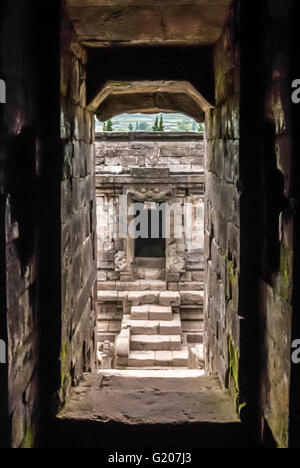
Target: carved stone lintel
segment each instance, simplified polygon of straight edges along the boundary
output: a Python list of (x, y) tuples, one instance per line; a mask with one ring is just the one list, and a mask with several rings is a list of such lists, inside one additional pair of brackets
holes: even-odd
[(126, 188), (126, 195), (131, 195), (134, 200), (138, 201), (142, 201), (140, 202), (149, 201), (160, 202), (168, 199), (174, 195), (176, 191), (176, 188), (167, 184), (156, 185), (150, 184), (145, 185), (131, 185)]

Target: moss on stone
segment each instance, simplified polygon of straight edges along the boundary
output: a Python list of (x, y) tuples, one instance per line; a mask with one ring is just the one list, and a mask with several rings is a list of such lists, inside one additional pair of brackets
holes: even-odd
[(238, 275), (237, 270), (233, 262), (227, 258), (226, 263), (226, 265), (228, 276), (229, 281), (232, 286), (234, 286), (237, 284), (238, 280)]
[(291, 271), (292, 271), (290, 253), (288, 249), (284, 246), (281, 247), (280, 258), (280, 295), (281, 299), (285, 302), (289, 302), (291, 299), (292, 282)]
[[(288, 448), (289, 444), (288, 424), (287, 420), (285, 416), (278, 418), (277, 431), (274, 433), (277, 434), (277, 442), (278, 448), (283, 449), (284, 449)], [(275, 437), (276, 439), (276, 434)]]
[(33, 425), (28, 427), (27, 426), (26, 430), (23, 443), (22, 448), (27, 449), (34, 448), (35, 436), (35, 429)]
[(248, 403), (243, 402), (242, 404), (241, 402), (238, 406), (238, 413), (240, 417), (241, 417), (243, 409), (246, 408), (247, 404)]
[(61, 367), (61, 389), (64, 385), (67, 377), (66, 374), (64, 372), (66, 364), (66, 360), (68, 352), (68, 345), (69, 345), (66, 341), (62, 346), (60, 355)]
[(67, 354), (68, 344), (68, 343), (64, 342), (66, 343), (63, 343), (60, 355), (60, 360), (62, 364), (65, 362)]
[(239, 381), (238, 377), (239, 373), (239, 357), (238, 352), (234, 345), (231, 337), (229, 336), (228, 342), (229, 362), (229, 367), (230, 377), (231, 383), (233, 378), (234, 390), (234, 391), (237, 397), (239, 393)]
[(223, 251), (222, 254), (223, 258), (225, 262), (227, 274), (227, 277), (232, 287), (237, 285), (238, 279), (238, 273), (237, 268), (234, 263), (231, 259), (230, 260), (228, 248), (225, 253)]

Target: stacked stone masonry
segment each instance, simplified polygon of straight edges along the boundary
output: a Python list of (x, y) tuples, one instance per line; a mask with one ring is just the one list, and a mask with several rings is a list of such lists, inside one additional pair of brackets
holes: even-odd
[(96, 323), (95, 308), (96, 248), (96, 220), (94, 144), (94, 117), (86, 108), (86, 70), (87, 54), (85, 49), (78, 42), (72, 30), (65, 30), (61, 53), (61, 135), (64, 161), (63, 168), (63, 178), (61, 184), (62, 260), (62, 314), (63, 318), (61, 344), (61, 381), (60, 398), (63, 402), (71, 386), (77, 384), (83, 372), (89, 371), (95, 367), (95, 327)]
[[(239, 283), (240, 267), (240, 202), (239, 179), (239, 53), (238, 45), (234, 40), (233, 25), (229, 22), (215, 48), (216, 107), (206, 115), (206, 165), (205, 253), (206, 280), (205, 285), (205, 330), (204, 337), (207, 371), (212, 374), (217, 373), (224, 387), (230, 386), (235, 397), (238, 392), (239, 386), (237, 376), (240, 351)], [(230, 349), (234, 349), (234, 354), (237, 358), (237, 362), (231, 363)]]

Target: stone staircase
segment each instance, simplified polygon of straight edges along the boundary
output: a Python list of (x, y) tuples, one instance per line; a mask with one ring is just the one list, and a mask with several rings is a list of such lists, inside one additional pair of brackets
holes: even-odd
[[(104, 337), (115, 344), (116, 352), (115, 367), (122, 369), (141, 368), (187, 368), (189, 360), (189, 348), (196, 344), (201, 343), (203, 331), (203, 293), (199, 291), (168, 291), (166, 281), (152, 281), (139, 281), (131, 283), (114, 283), (115, 289), (111, 289), (98, 291), (98, 302), (100, 306), (98, 333), (98, 340), (103, 342)], [(117, 312), (113, 321), (114, 315), (112, 311), (113, 306)], [(105, 313), (109, 320), (104, 321)]]
[(187, 367), (188, 363), (188, 349), (187, 344), (183, 344), (183, 339), (180, 315), (172, 312), (172, 306), (150, 305), (132, 306), (130, 315), (125, 315), (123, 320), (122, 327), (130, 328), (130, 344), (128, 360), (127, 364), (129, 368), (144, 367)]

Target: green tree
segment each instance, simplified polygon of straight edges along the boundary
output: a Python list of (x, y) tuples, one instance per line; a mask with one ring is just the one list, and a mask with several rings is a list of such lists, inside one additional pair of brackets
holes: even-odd
[(159, 130), (160, 132), (164, 132), (165, 126), (164, 128), (164, 124), (163, 115), (160, 116), (159, 126)]
[(104, 122), (103, 127), (103, 132), (106, 132), (107, 130), (107, 126), (106, 122)]
[(109, 119), (107, 123), (106, 131), (109, 132), (113, 132), (113, 123), (111, 119)]
[(129, 126), (129, 130), (131, 133), (134, 129), (134, 127), (132, 123), (130, 123)]
[(200, 132), (204, 131), (204, 124), (203, 123), (199, 123), (198, 130), (198, 132)]
[(139, 131), (140, 129), (139, 124), (137, 121), (136, 124), (135, 131)]
[(153, 127), (153, 131), (158, 132), (159, 130), (159, 117), (156, 117), (154, 126)]

